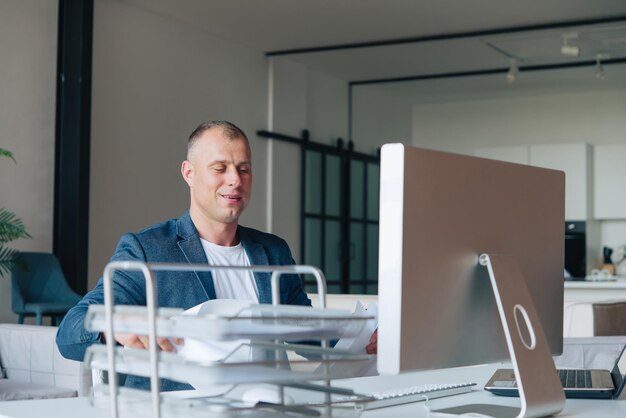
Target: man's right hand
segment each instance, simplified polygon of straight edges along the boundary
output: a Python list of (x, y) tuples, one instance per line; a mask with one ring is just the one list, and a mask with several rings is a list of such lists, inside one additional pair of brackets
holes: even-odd
[[(123, 346), (125, 347), (137, 349), (148, 349), (149, 341), (148, 336), (117, 333), (119, 334), (115, 334), (115, 340)], [(172, 342), (177, 345), (184, 345), (184, 340), (180, 338), (174, 338), (170, 339), (166, 337), (157, 337), (157, 346), (160, 351), (172, 352), (176, 351), (176, 347), (172, 343)], [(107, 338), (106, 333), (102, 333), (103, 338), (102, 339), (104, 343)]]

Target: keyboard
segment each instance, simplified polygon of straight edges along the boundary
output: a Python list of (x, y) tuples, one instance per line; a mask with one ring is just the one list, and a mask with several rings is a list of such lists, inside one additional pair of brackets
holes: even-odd
[(558, 370), (560, 379), (563, 387), (566, 388), (592, 388), (591, 370), (566, 369)]
[[(364, 405), (364, 409), (369, 410), (409, 403), (429, 400), (442, 397), (460, 394), (470, 392), (477, 383), (462, 383), (458, 384), (430, 384), (370, 393), (365, 395), (374, 399), (368, 402)], [(361, 396), (354, 395), (336, 399), (337, 402), (363, 401), (365, 399)]]

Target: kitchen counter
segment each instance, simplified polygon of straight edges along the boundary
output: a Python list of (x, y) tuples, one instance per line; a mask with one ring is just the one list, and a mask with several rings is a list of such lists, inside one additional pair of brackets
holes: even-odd
[(593, 304), (617, 301), (626, 301), (626, 278), (621, 277), (614, 281), (565, 281), (564, 286), (564, 336), (573, 337), (587, 337), (592, 336), (594, 332), (593, 313)]
[(585, 281), (587, 280), (579, 281), (564, 281), (565, 289), (626, 289), (626, 277), (618, 276), (616, 281)]
[(615, 300), (626, 300), (626, 277), (620, 277), (615, 281), (565, 281), (564, 286), (565, 290), (564, 297), (565, 302), (603, 302)]

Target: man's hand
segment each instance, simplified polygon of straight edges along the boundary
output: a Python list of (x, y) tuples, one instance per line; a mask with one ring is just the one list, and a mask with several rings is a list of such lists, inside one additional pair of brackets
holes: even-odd
[(376, 329), (370, 338), (370, 342), (369, 343), (366, 347), (366, 353), (369, 354), (377, 354), (377, 329)]
[[(117, 333), (119, 334), (115, 334), (115, 340), (123, 346), (125, 347), (139, 349), (148, 349), (149, 341), (148, 336)], [(159, 350), (170, 352), (176, 351), (176, 347), (172, 344), (172, 340), (177, 345), (184, 345), (184, 340), (180, 338), (176, 338), (170, 339), (166, 337), (157, 337), (157, 346)], [(103, 332), (103, 342), (106, 341), (107, 336)]]

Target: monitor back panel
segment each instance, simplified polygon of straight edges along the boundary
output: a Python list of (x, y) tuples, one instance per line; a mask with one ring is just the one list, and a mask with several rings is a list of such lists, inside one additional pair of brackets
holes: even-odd
[(552, 352), (560, 353), (562, 349), (564, 233), (564, 173), (547, 169), (409, 147), (401, 144), (388, 144), (382, 148), (381, 176), (379, 251), (379, 345), (378, 368), (381, 373), (398, 373), (404, 371), (462, 366), (503, 360), (509, 357), (490, 282), (485, 269), (476, 263), (480, 253), (504, 254), (515, 257), (534, 301)]

